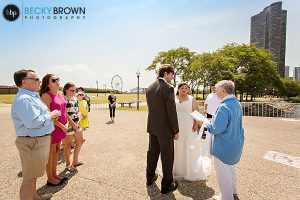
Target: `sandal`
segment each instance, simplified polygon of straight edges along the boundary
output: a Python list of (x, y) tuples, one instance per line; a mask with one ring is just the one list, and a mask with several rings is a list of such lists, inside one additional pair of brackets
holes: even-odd
[(85, 163), (79, 162), (77, 164), (73, 164), (74, 167), (77, 167), (83, 165)]
[(62, 176), (63, 177), (57, 176), (59, 177), (55, 179), (64, 180), (62, 181), (68, 180), (68, 177)]
[(65, 168), (65, 170), (71, 172), (75, 172), (76, 170), (76, 168), (72, 165), (70, 166)]

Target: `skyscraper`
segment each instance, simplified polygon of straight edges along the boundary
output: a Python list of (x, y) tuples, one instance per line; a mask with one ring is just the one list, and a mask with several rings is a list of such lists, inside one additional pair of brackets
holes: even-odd
[(300, 67), (295, 67), (294, 70), (294, 80), (296, 81), (300, 81)]
[(287, 14), (287, 10), (282, 10), (282, 2), (276, 2), (263, 9), (263, 11), (258, 14), (251, 17), (251, 26), (250, 43), (256, 43), (257, 47), (268, 49), (273, 55), (273, 59), (277, 64), (278, 68), (278, 72), (283, 78), (285, 74), (285, 63), (286, 41), (286, 30)]
[(284, 78), (288, 78), (287, 79), (289, 78), (290, 66), (285, 66), (285, 71)]

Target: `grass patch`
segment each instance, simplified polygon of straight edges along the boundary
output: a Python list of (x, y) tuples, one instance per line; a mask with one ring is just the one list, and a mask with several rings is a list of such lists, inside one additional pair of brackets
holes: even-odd
[(1, 94), (0, 97), (0, 101), (1, 103), (10, 104), (12, 103), (15, 96), (15, 94)]
[(296, 97), (290, 97), (289, 100), (293, 103), (300, 103), (300, 96)]
[[(108, 98), (109, 94), (106, 94), (106, 97), (103, 93), (99, 94), (98, 94), (98, 98), (97, 95), (97, 94), (93, 93), (88, 93), (90, 94), (86, 94), (91, 98), (91, 103), (94, 104), (99, 104), (108, 103)], [(127, 102), (136, 101), (137, 99), (137, 94), (116, 94), (117, 100), (117, 102)], [(140, 100), (142, 101), (146, 101), (146, 95), (144, 94), (140, 94), (139, 97)]]
[[(109, 94), (107, 93), (105, 97), (105, 94), (101, 93), (98, 94), (98, 98), (96, 93), (89, 93), (87, 94), (91, 99), (91, 103), (94, 104), (103, 104), (108, 103), (108, 98)], [(137, 99), (137, 94), (116, 94), (117, 98), (117, 102), (127, 102), (136, 101)], [(3, 103), (7, 104), (11, 104), (15, 95), (16, 94), (0, 94), (0, 102)], [(280, 98), (274, 98), (266, 97), (268, 98), (260, 97), (254, 99), (254, 102), (265, 102), (274, 100), (278, 100)], [(197, 101), (200, 106), (203, 106), (204, 102), (203, 98), (202, 100), (202, 95), (198, 94), (198, 99)], [(289, 99), (291, 100), (290, 101), (295, 103), (298, 102), (299, 102), (299, 97), (293, 97)], [(140, 94), (139, 97), (141, 101), (146, 101), (146, 95), (144, 94)], [(239, 95), (237, 96), (238, 100), (239, 100)], [(195, 93), (193, 96), (196, 97)], [(248, 100), (250, 101), (250, 97)], [(205, 98), (207, 95), (206, 93)]]

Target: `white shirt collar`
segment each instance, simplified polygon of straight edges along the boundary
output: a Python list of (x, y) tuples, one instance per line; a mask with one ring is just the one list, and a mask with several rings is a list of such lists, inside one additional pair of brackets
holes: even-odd
[(230, 98), (235, 98), (235, 95), (231, 94), (226, 96), (221, 100), (223, 101)]
[(167, 82), (164, 78), (160, 77), (157, 78), (163, 80), (168, 84), (170, 83), (167, 83)]

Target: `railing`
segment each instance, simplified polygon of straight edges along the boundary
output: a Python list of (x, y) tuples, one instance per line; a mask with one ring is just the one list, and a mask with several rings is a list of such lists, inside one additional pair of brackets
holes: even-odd
[[(296, 103), (276, 102), (241, 102), (242, 107), (244, 116), (250, 116), (271, 117), (292, 118), (300, 118), (300, 103)], [(104, 109), (108, 109), (109, 107), (107, 103), (105, 104), (91, 104), (91, 109), (96, 110)], [(141, 102), (140, 101), (139, 106), (146, 106), (148, 102)], [(136, 107), (136, 102), (131, 105), (132, 107)], [(117, 107), (121, 107), (121, 105), (117, 104)]]
[[(104, 103), (106, 104), (91, 104), (91, 109), (93, 110), (108, 109), (109, 107), (108, 103)], [(145, 102), (139, 102), (139, 106), (145, 106), (148, 104)], [(137, 102), (135, 102), (131, 104), (131, 107), (135, 107), (137, 106)], [(117, 103), (116, 107), (121, 107), (121, 105)]]
[(243, 115), (246, 116), (252, 116), (271, 117), (292, 118), (300, 118), (300, 103), (296, 103), (276, 102), (241, 102), (241, 103), (243, 110)]

